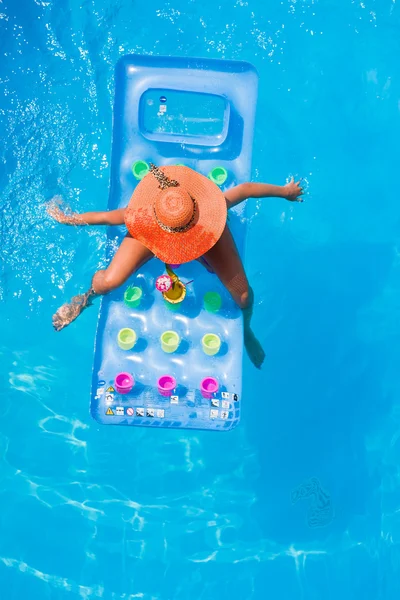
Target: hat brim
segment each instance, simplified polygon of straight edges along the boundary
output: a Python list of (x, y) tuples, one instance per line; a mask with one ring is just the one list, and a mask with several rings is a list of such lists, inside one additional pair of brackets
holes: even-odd
[(125, 213), (125, 222), (130, 234), (154, 253), (156, 257), (166, 263), (180, 264), (195, 260), (210, 250), (220, 238), (225, 228), (227, 217), (227, 206), (224, 194), (215, 184), (206, 177), (187, 167), (180, 166), (159, 167), (168, 178), (176, 180), (196, 201), (197, 206), (195, 218), (192, 227), (186, 231), (171, 233), (163, 230), (157, 223), (154, 212), (154, 203), (157, 197), (162, 191), (157, 180), (154, 175), (150, 173), (143, 178), (137, 186), (131, 198)]

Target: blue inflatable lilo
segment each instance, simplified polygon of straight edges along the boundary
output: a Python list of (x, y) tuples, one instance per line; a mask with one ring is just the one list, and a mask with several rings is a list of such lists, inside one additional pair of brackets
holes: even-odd
[[(96, 338), (91, 400), (91, 415), (102, 424), (228, 430), (239, 424), (241, 408), (243, 337), (241, 312), (217, 277), (196, 262), (168, 266), (154, 258), (121, 289), (103, 297)], [(173, 166), (189, 167), (207, 176), (223, 190), (249, 179), (258, 79), (255, 69), (249, 63), (200, 59), (133, 56), (125, 56), (117, 65), (109, 210), (127, 206), (136, 185), (149, 173), (151, 163), (160, 167)], [(229, 211), (229, 226), (242, 255), (246, 232), (245, 203)], [(113, 241), (126, 233), (121, 226), (108, 229), (109, 248), (114, 247)]]

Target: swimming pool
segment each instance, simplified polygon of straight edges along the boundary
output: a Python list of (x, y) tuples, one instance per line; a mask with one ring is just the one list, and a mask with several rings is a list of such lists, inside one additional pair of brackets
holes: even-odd
[[(399, 49), (399, 5), (391, 0), (289, 1), (233, 0), (134, 4), (128, 1), (5, 0), (0, 4), (1, 56), (1, 304), (1, 483), (0, 590), (8, 600), (98, 598), (107, 600), (156, 599), (246, 600), (393, 599), (399, 597), (400, 529), (400, 414), (398, 374), (399, 344), (399, 207), (396, 185), (400, 85), (396, 66)], [(266, 367), (259, 373), (245, 360), (242, 424), (229, 434), (101, 427), (89, 418), (88, 407), (97, 306), (60, 334), (51, 331), (51, 314), (67, 298), (82, 290), (104, 258), (105, 231), (62, 229), (45, 216), (44, 201), (56, 193), (81, 210), (106, 207), (109, 170), (114, 66), (120, 56), (129, 52), (251, 60), (261, 75), (253, 161), (254, 179), (281, 182), (291, 173), (306, 177), (310, 190), (305, 205), (293, 206), (274, 199), (253, 203), (246, 266), (258, 299), (254, 324), (267, 352)]]

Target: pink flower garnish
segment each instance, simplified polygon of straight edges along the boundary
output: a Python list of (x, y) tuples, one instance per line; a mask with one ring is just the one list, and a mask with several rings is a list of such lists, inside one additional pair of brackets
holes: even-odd
[(161, 292), (166, 292), (171, 289), (172, 285), (172, 280), (170, 276), (168, 275), (160, 275), (156, 280), (156, 289)]

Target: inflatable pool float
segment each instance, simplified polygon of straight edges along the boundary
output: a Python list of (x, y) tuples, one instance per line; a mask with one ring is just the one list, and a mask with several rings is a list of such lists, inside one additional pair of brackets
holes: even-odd
[[(197, 262), (180, 265), (166, 265), (153, 258), (122, 287), (102, 299), (96, 337), (91, 396), (91, 415), (102, 424), (201, 429), (227, 431), (238, 425), (241, 415), (243, 336), (241, 312), (217, 278)], [(232, 61), (131, 55), (122, 58), (116, 68), (116, 80), (109, 210), (126, 207), (137, 183), (149, 172), (149, 165), (186, 165), (207, 176), (223, 190), (249, 179), (258, 81), (257, 73), (250, 63)], [(245, 207), (244, 203), (230, 211), (229, 224), (242, 256), (246, 234)], [(127, 231), (122, 227), (108, 228), (110, 259), (116, 241), (120, 241)]]

